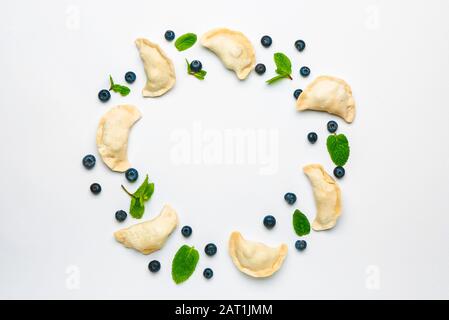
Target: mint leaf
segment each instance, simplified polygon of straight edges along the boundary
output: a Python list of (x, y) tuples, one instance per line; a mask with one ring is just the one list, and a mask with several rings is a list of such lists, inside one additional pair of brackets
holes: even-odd
[(292, 67), (290, 59), (284, 54), (279, 52), (274, 54), (274, 61), (276, 65), (277, 69), (275, 70), (278, 75), (266, 81), (267, 84), (272, 84), (282, 79), (286, 79), (287, 78), (291, 80), (292, 80), (291, 74), (292, 72)]
[(278, 75), (266, 81), (267, 84), (272, 84), (282, 79), (287, 78), (288, 78), (288, 75)]
[(118, 93), (123, 96), (127, 96), (130, 92), (130, 90), (128, 87), (117, 84), (115, 84), (111, 76), (109, 76), (110, 82), (110, 89), (108, 90)]
[(310, 224), (306, 216), (299, 210), (295, 210), (294, 214), (293, 215), (293, 227), (295, 231), (295, 232), (298, 236), (302, 236), (306, 235), (310, 233)]
[(175, 43), (175, 47), (176, 47), (178, 51), (183, 51), (188, 49), (193, 46), (196, 42), (197, 41), (197, 37), (196, 34), (192, 33), (187, 33), (183, 35), (182, 35), (176, 39)]
[(290, 75), (292, 72), (292, 67), (290, 59), (284, 54), (279, 52), (274, 54), (274, 60), (277, 68), (275, 72), (281, 75), (283, 74)]
[(122, 188), (131, 198), (131, 200), (129, 212), (132, 217), (138, 219), (142, 218), (145, 210), (145, 202), (149, 200), (154, 192), (154, 183), (148, 183), (148, 174), (144, 181), (134, 193), (130, 193), (122, 184)]
[(196, 78), (200, 80), (204, 80), (207, 73), (204, 69), (203, 71), (203, 69), (197, 72), (193, 72), (191, 69), (189, 61), (186, 59), (185, 58), (187, 65), (187, 70), (188, 74), (195, 76)]
[(350, 153), (350, 149), (349, 144), (347, 137), (343, 134), (335, 135), (337, 134), (331, 134), (327, 139), (327, 149), (333, 162), (338, 166), (344, 166), (347, 162), (349, 158)]
[(183, 244), (176, 253), (172, 263), (172, 277), (175, 283), (179, 284), (187, 280), (194, 272), (196, 267), (199, 260), (199, 254), (197, 250), (193, 247), (188, 246)]

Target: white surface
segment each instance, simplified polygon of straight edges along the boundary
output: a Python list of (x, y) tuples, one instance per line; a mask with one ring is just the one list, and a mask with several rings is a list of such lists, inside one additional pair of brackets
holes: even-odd
[[(345, 298), (449, 298), (449, 190), (448, 106), (449, 40), (449, 1), (330, 1), (84, 1), (7, 1), (0, 12), (1, 132), (2, 137), (0, 222), (0, 298), (261, 298), (270, 299)], [(296, 113), (291, 92), (322, 73), (343, 77), (351, 84), (359, 107), (353, 126), (337, 120), (351, 142), (352, 152), (345, 179), (341, 182), (344, 204), (343, 216), (334, 231), (308, 235), (309, 248), (303, 253), (296, 253), (290, 219), (293, 210), (284, 203), (283, 194), (291, 190), (299, 196), (297, 206), (313, 219), (315, 209), (310, 186), (300, 167), (311, 162), (321, 162), (329, 172), (333, 168), (325, 149), (326, 121), (335, 118), (322, 113)], [(126, 249), (114, 241), (111, 233), (122, 226), (113, 219), (116, 209), (128, 209), (128, 198), (120, 188), (125, 176), (110, 172), (97, 157), (97, 166), (89, 172), (80, 165), (83, 155), (96, 152), (94, 136), (99, 118), (106, 110), (119, 103), (133, 103), (143, 112), (143, 118), (134, 128), (130, 139), (129, 158), (142, 175), (147, 171), (157, 188), (147, 207), (144, 220), (155, 216), (167, 201), (178, 210), (182, 224), (193, 226), (193, 236), (184, 242), (178, 228), (163, 250), (147, 257)], [(278, 169), (271, 175), (261, 174), (264, 158), (258, 158), (255, 164), (174, 164), (172, 134), (186, 130), (195, 140), (194, 125), (201, 125), (207, 134), (223, 134), (228, 129), (274, 130), (275, 142), (269, 150)], [(253, 73), (246, 82), (239, 82), (232, 73), (225, 70), (215, 56), (198, 45), (180, 54), (162, 38), (166, 29), (200, 34), (219, 25), (243, 31), (254, 42), (258, 61), (267, 64), (267, 74), (262, 78)], [(252, 280), (236, 270), (227, 254), (227, 237), (236, 228), (248, 238), (275, 244), (285, 241), (291, 249), (283, 267), (272, 279)], [(159, 43), (175, 63), (178, 79), (174, 90), (160, 99), (143, 99), (140, 94), (144, 81), (143, 68), (133, 41), (141, 35)], [(170, 279), (170, 260), (179, 246), (186, 242), (202, 250), (197, 272), (184, 285), (176, 286)], [(106, 85), (109, 72), (119, 83), (127, 70), (135, 70), (139, 79), (126, 99), (113, 94), (110, 102), (102, 105), (95, 96)], [(293, 59), (295, 80), (268, 87), (263, 83), (274, 71), (271, 54), (281, 50)], [(199, 58), (209, 73), (203, 83), (185, 74), (184, 58)], [(267, 232), (260, 222), (270, 212), (279, 220), (275, 229)], [(202, 251), (206, 242), (215, 242), (220, 250), (215, 258), (205, 257)], [(154, 258), (161, 260), (163, 270), (155, 276), (147, 271), (147, 263)], [(88, 185), (97, 180), (104, 187), (100, 197), (91, 196)], [(258, 42), (263, 33), (273, 36), (273, 47), (265, 50)], [(297, 38), (305, 38), (308, 48), (299, 55), (292, 45)], [(317, 130), (320, 141), (315, 147), (307, 144), (306, 133)], [(311, 79), (301, 79), (297, 73), (301, 65), (311, 66)], [(203, 279), (202, 268), (211, 267), (216, 274), (211, 282)]]

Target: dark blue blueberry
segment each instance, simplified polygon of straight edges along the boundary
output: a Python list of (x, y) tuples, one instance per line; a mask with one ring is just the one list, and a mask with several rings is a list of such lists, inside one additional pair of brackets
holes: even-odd
[(261, 42), (262, 46), (263, 46), (267, 48), (271, 46), (272, 42), (272, 38), (270, 36), (266, 35), (261, 38)]
[(115, 217), (117, 221), (122, 222), (127, 218), (127, 213), (123, 210), (119, 210), (115, 213)]
[(304, 240), (297, 240), (295, 243), (295, 247), (298, 251), (302, 251), (306, 249), (307, 247), (307, 242)]
[(297, 40), (295, 43), (295, 48), (300, 52), (301, 52), (305, 49), (306, 45), (304, 41), (302, 40)]
[(308, 140), (311, 144), (315, 144), (317, 142), (318, 136), (315, 132), (310, 132), (307, 137)]
[(136, 74), (134, 72), (130, 71), (125, 74), (125, 81), (130, 84), (132, 84), (136, 79)]
[(100, 184), (96, 183), (92, 183), (94, 184), (91, 184), (90, 189), (92, 193), (96, 195), (100, 193), (102, 189), (101, 188)]
[(211, 256), (215, 255), (217, 252), (217, 248), (215, 244), (211, 243), (210, 243), (206, 245), (204, 250), (206, 254), (206, 255)]
[(327, 128), (330, 133), (335, 133), (337, 131), (338, 127), (338, 126), (337, 122), (336, 122), (332, 120), (327, 123)]
[(98, 94), (98, 97), (100, 101), (105, 102), (106, 102), (110, 99), (111, 95), (109, 91), (105, 89), (101, 90)]
[(125, 173), (126, 179), (130, 182), (135, 182), (138, 178), (138, 172), (137, 170), (133, 168), (129, 168)]
[(95, 166), (96, 162), (96, 157), (90, 154), (84, 157), (82, 161), (83, 165), (86, 169), (91, 169)]
[(190, 237), (192, 233), (192, 228), (189, 226), (184, 226), (181, 230), (182, 235), (185, 237)]
[(203, 276), (207, 279), (211, 279), (213, 276), (213, 270), (209, 268), (205, 268), (203, 272)]
[(293, 205), (296, 202), (297, 198), (295, 194), (293, 193), (287, 193), (284, 195), (284, 199), (289, 205)]
[(303, 67), (301, 67), (300, 71), (300, 75), (304, 77), (308, 77), (309, 76), (311, 72), (310, 68), (309, 68), (305, 66)]
[(302, 93), (304, 91), (301, 89), (296, 89), (294, 92), (294, 98), (297, 100)]
[(270, 215), (266, 215), (268, 216), (265, 216), (263, 222), (264, 226), (268, 229), (272, 229), (276, 224), (276, 220), (274, 216)]
[(190, 68), (192, 72), (196, 73), (200, 71), (201, 71), (202, 67), (202, 63), (198, 60), (193, 60), (190, 64)]
[(343, 178), (345, 174), (345, 169), (343, 167), (339, 166), (337, 166), (334, 170), (333, 172), (335, 177), (339, 179)]
[(172, 30), (168, 30), (166, 31), (164, 36), (167, 41), (173, 41), (175, 38), (175, 34)]
[(160, 262), (156, 260), (152, 260), (148, 265), (148, 268), (150, 272), (155, 273), (159, 271), (161, 267), (161, 266)]
[(257, 74), (262, 75), (266, 72), (266, 68), (264, 64), (260, 63), (255, 66), (255, 70)]

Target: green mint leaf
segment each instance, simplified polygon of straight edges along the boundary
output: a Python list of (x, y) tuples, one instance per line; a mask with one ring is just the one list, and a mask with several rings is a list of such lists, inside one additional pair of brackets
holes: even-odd
[(117, 84), (115, 84), (113, 80), (111, 75), (109, 76), (110, 84), (110, 89), (108, 90), (118, 93), (123, 96), (127, 96), (130, 92), (130, 90), (128, 87)]
[(350, 153), (350, 149), (349, 144), (347, 137), (343, 134), (335, 135), (337, 134), (331, 134), (327, 139), (327, 149), (333, 162), (338, 166), (344, 166), (347, 162), (349, 158)]
[(199, 254), (197, 250), (193, 247), (187, 245), (183, 245), (176, 253), (172, 263), (172, 277), (175, 283), (179, 284), (187, 280), (194, 272), (196, 267), (199, 260)]
[(207, 73), (205, 70), (200, 70), (200, 71), (193, 74), (196, 78), (200, 80), (204, 80)]
[(288, 75), (278, 75), (266, 81), (266, 83), (270, 85), (282, 79), (288, 78)]
[(302, 236), (306, 235), (310, 233), (310, 224), (306, 216), (299, 210), (295, 210), (294, 214), (293, 215), (293, 227), (295, 231), (295, 232), (298, 236)]
[(128, 87), (116, 84), (115, 84), (109, 89), (111, 90), (117, 93), (118, 93), (123, 96), (127, 96), (130, 92), (130, 89)]
[(176, 39), (175, 43), (175, 47), (176, 47), (178, 51), (183, 51), (188, 49), (193, 46), (196, 42), (197, 41), (197, 37), (196, 34), (192, 33), (187, 33), (183, 35), (182, 35)]
[(142, 218), (145, 210), (145, 202), (149, 200), (154, 192), (154, 183), (148, 183), (148, 174), (144, 181), (134, 193), (131, 193), (122, 185), (123, 190), (131, 197), (131, 200), (129, 212), (132, 217), (138, 219)]
[(191, 70), (189, 61), (186, 59), (185, 59), (187, 66), (187, 70), (188, 74), (191, 74), (193, 72)]
[(290, 59), (284, 54), (279, 52), (274, 54), (274, 61), (277, 67), (276, 72), (280, 75), (290, 75), (292, 72), (292, 67)]
[(130, 208), (129, 212), (132, 217), (138, 219), (142, 218), (143, 215), (145, 210), (145, 206), (142, 198), (138, 197), (132, 197), (131, 200)]

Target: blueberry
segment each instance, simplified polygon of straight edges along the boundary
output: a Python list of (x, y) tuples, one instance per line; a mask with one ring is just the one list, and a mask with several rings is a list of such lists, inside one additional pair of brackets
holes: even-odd
[(90, 154), (84, 157), (82, 161), (83, 165), (86, 169), (91, 169), (95, 166), (96, 162), (96, 157)]
[(266, 68), (264, 64), (260, 63), (255, 66), (255, 72), (260, 75), (262, 75), (266, 72)]
[(293, 205), (296, 202), (297, 198), (295, 194), (293, 193), (287, 193), (284, 195), (284, 199), (289, 205)]
[(92, 193), (96, 195), (100, 193), (102, 189), (101, 188), (100, 184), (96, 183), (92, 183), (94, 184), (91, 184), (90, 189)]
[(304, 240), (297, 240), (295, 243), (295, 247), (298, 251), (302, 251), (306, 249), (307, 245), (307, 242)]
[(338, 127), (338, 126), (337, 122), (336, 122), (332, 120), (327, 123), (327, 128), (330, 133), (335, 133), (337, 131)]
[(305, 49), (306, 45), (304, 41), (302, 40), (297, 40), (295, 43), (295, 48), (300, 52), (301, 52)]
[(202, 63), (201, 62), (197, 60), (193, 60), (190, 64), (190, 68), (192, 72), (196, 73), (200, 71), (201, 71), (202, 67)]
[(120, 222), (123, 222), (127, 217), (127, 213), (123, 210), (118, 210), (117, 212), (116, 210), (115, 216), (116, 220)]
[(302, 67), (301, 67), (300, 71), (300, 75), (304, 77), (308, 77), (309, 76), (311, 72), (310, 68), (309, 68), (305, 66), (304, 66)]
[(333, 172), (335, 177), (339, 179), (343, 178), (345, 174), (345, 169), (343, 167), (339, 166), (337, 166), (334, 170)]
[(159, 271), (161, 267), (161, 266), (160, 262), (156, 260), (152, 260), (148, 265), (148, 268), (150, 272), (155, 273)]
[(168, 30), (166, 31), (164, 36), (167, 41), (173, 41), (175, 38), (175, 34), (172, 30)]
[(132, 84), (136, 79), (136, 74), (134, 72), (130, 71), (125, 74), (125, 81), (130, 84)]
[(137, 170), (133, 168), (129, 168), (125, 173), (126, 179), (130, 182), (135, 182), (138, 178), (138, 172)]
[(307, 137), (308, 140), (311, 144), (315, 144), (317, 142), (318, 136), (315, 132), (310, 132)]
[(206, 255), (211, 256), (215, 255), (217, 252), (217, 248), (215, 244), (211, 243), (210, 243), (206, 245), (204, 250), (206, 254)]
[(266, 35), (261, 38), (261, 42), (262, 46), (264, 46), (266, 48), (270, 47), (272, 43), (272, 38), (270, 36)]
[(184, 226), (181, 230), (182, 235), (185, 237), (190, 237), (192, 233), (192, 228), (189, 226)]
[(213, 276), (213, 270), (209, 268), (205, 268), (203, 272), (203, 276), (207, 279), (211, 279)]
[(303, 90), (301, 89), (296, 89), (294, 92), (294, 98), (297, 99), (298, 99), (301, 94), (302, 94)]
[(105, 89), (101, 90), (98, 94), (98, 97), (100, 101), (105, 102), (106, 102), (110, 99), (111, 95), (109, 91)]
[(274, 216), (270, 215), (266, 215), (268, 216), (265, 216), (263, 222), (264, 226), (268, 229), (272, 229), (276, 224), (276, 220)]

